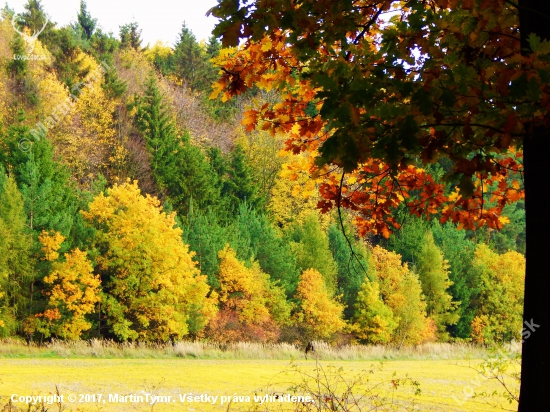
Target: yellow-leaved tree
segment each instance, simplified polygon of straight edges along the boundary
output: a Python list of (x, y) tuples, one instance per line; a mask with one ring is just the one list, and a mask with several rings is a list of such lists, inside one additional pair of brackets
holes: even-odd
[(401, 255), (386, 250), (377, 245), (372, 251), (372, 260), (376, 274), (377, 281), (380, 286), (380, 293), (384, 302), (392, 311), (397, 325), (392, 336), (392, 342), (399, 346), (411, 344), (415, 345), (426, 341), (435, 340), (436, 327), (433, 319), (428, 318), (426, 314), (426, 304), (418, 276), (408, 268), (407, 263), (402, 263)]
[(73, 118), (74, 122), (74, 128), (73, 135), (69, 137), (68, 145), (65, 151), (65, 156), (73, 159), (73, 173), (80, 179), (87, 179), (93, 174), (100, 172), (107, 176), (112, 177), (116, 176), (125, 163), (127, 154), (122, 142), (117, 138), (114, 114), (116, 107), (116, 102), (108, 97), (102, 86), (101, 68), (95, 61), (86, 56), (86, 63), (91, 67), (90, 73), (78, 90), (73, 91), (78, 97), (74, 106), (75, 114)]
[(200, 275), (192, 259), (192, 254), (182, 240), (182, 230), (176, 227), (175, 214), (164, 214), (157, 198), (149, 196), (142, 196), (136, 181), (132, 183), (128, 181), (107, 190), (107, 195), (100, 194), (89, 204), (89, 211), (82, 212), (84, 217), (96, 230), (94, 245), (96, 252), (97, 271), (101, 275), (105, 297), (102, 309), (108, 331), (120, 340), (137, 339), (147, 341), (165, 341), (200, 332), (216, 312), (216, 294), (211, 294), (208, 298), (209, 290), (205, 276)]
[(323, 275), (314, 269), (307, 269), (302, 272), (297, 289), (296, 297), (300, 303), (300, 309), (295, 315), (295, 320), (299, 327), (303, 329), (304, 335), (308, 340), (319, 339), (327, 339), (344, 328), (346, 324), (342, 318), (344, 306), (333, 299), (328, 290)]
[(510, 251), (501, 255), (491, 251), (487, 245), (481, 244), (476, 247), (473, 264), (479, 275), (479, 295), (478, 299), (479, 305), (476, 315), (472, 322), (472, 337), (477, 343), (500, 342), (509, 341), (513, 339), (520, 339), (522, 328), (522, 318), (525, 272), (525, 257), (518, 252)]
[(318, 203), (321, 199), (318, 190), (319, 178), (316, 179), (309, 176), (309, 170), (311, 159), (318, 153), (314, 152), (303, 152), (297, 155), (284, 151), (280, 151), (278, 155), (282, 158), (281, 170), (272, 182), (271, 193), (268, 207), (276, 223), (282, 227), (286, 227), (294, 223), (299, 224), (303, 224), (309, 215), (314, 214), (318, 216), (321, 226), (326, 230), (330, 223), (330, 214), (321, 214), (317, 207)]
[(279, 174), (285, 157), (280, 155), (284, 144), (284, 136), (272, 136), (269, 132), (259, 131), (247, 132), (241, 129), (240, 134), (236, 141), (242, 148), (246, 156), (247, 162), (252, 169), (254, 176), (258, 181), (260, 190), (266, 197), (268, 202), (272, 195), (272, 190)]
[(52, 261), (51, 273), (44, 278), (45, 289), (43, 292), (47, 298), (46, 310), (36, 316), (40, 319), (41, 326), (39, 329), (47, 335), (52, 334), (61, 338), (75, 340), (80, 339), (82, 332), (89, 330), (93, 326), (85, 317), (94, 312), (96, 303), (100, 302), (101, 282), (99, 276), (94, 275), (92, 265), (87, 257), (87, 253), (77, 248), (70, 252), (65, 254), (63, 260), (59, 260), (59, 248), (65, 237), (57, 232), (51, 233), (44, 232), (39, 236), (45, 261)]
[(220, 311), (210, 324), (208, 332), (209, 337), (221, 342), (240, 341), (238, 340), (269, 342), (276, 341), (280, 334), (280, 327), (289, 323), (291, 306), (287, 303), (283, 289), (272, 284), (268, 275), (261, 271), (256, 261), (249, 267), (237, 259), (235, 251), (227, 245), (219, 254), (220, 260), (220, 265), (218, 278), (220, 286), (219, 291)]

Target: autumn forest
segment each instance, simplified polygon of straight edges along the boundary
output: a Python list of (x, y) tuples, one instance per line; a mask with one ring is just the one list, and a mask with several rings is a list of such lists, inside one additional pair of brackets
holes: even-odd
[[(8, 5), (2, 11), (0, 34), (0, 337), (20, 337), (32, 342), (101, 338), (119, 341), (166, 342), (184, 340), (305, 344), (309, 341), (390, 345), (398, 348), (429, 342), (469, 342), (485, 345), (521, 340), (525, 271), (525, 210), (520, 172), (509, 173), (504, 179), (480, 184), (486, 191), (503, 185), (512, 188), (498, 218), (476, 227), (449, 215), (446, 208), (395, 201), (376, 230), (358, 207), (340, 202), (342, 196), (370, 183), (359, 175), (338, 173), (348, 169), (345, 162), (323, 167), (314, 159), (331, 151), (330, 146), (298, 145), (292, 136), (316, 124), (294, 123), (284, 111), (291, 92), (271, 87), (267, 73), (253, 86), (240, 88), (234, 77), (239, 55), (215, 37), (200, 43), (183, 22), (175, 44), (143, 44), (138, 22), (121, 23), (120, 33), (103, 33), (83, 2), (72, 26), (58, 27), (38, 0), (30, 0), (16, 20)], [(456, 200), (472, 182), (448, 179), (455, 169), (447, 157), (418, 158), (407, 164), (431, 176), (441, 195)], [(309, 96), (304, 115), (319, 119), (320, 101)], [(275, 46), (275, 40), (247, 50), (251, 55)], [(304, 99), (308, 91), (296, 83), (294, 93)], [(348, 191), (329, 193), (337, 182)], [(330, 88), (331, 78), (317, 78), (317, 82)], [(346, 114), (351, 120), (362, 113), (353, 110)], [(30, 35), (43, 26), (43, 30), (35, 40)], [(380, 166), (369, 164), (371, 175)], [(411, 187), (405, 197), (419, 191)], [(419, 92), (412, 97), (422, 103)]]

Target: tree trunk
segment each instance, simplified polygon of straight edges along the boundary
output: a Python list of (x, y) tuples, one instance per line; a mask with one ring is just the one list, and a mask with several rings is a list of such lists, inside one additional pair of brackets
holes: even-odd
[[(550, 279), (547, 254), (550, 250), (550, 232), (548, 210), (548, 167), (550, 151), (550, 129), (540, 126), (528, 131), (529, 136), (525, 137), (524, 146), (526, 225), (526, 279), (525, 283), (524, 322), (522, 366), (519, 411), (524, 412), (550, 411)], [(519, 0), (519, 14), (522, 50), (528, 49), (528, 35), (534, 33), (543, 39), (550, 39), (550, 18), (546, 2), (538, 0)]]

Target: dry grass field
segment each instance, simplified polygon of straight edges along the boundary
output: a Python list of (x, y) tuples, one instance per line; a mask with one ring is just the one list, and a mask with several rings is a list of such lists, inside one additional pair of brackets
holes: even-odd
[[(289, 398), (265, 398), (266, 395), (321, 395), (328, 410), (343, 397), (347, 399), (347, 409), (332, 409), (356, 411), (376, 410), (455, 411), (491, 411), (503, 410), (486, 402), (498, 402), (512, 411), (516, 405), (508, 405), (503, 398), (480, 399), (468, 397), (474, 392), (502, 392), (502, 387), (494, 380), (486, 380), (473, 368), (480, 360), (467, 361), (467, 347), (453, 349), (439, 345), (420, 347), (401, 354), (387, 350), (371, 348), (371, 360), (359, 348), (338, 350), (320, 345), (317, 359), (307, 359), (292, 346), (273, 348), (250, 344), (235, 345), (224, 350), (202, 346), (202, 353), (194, 343), (167, 348), (125, 347), (95, 343), (73, 345), (59, 344), (44, 348), (30, 348), (11, 342), (2, 342), (0, 346), (0, 410), (27, 411), (235, 411), (315, 410), (293, 402), (278, 402)], [(50, 396), (57, 392), (64, 397), (61, 403), (27, 405), (19, 400), (21, 396)], [(264, 403), (254, 402), (255, 395), (265, 399)], [(74, 403), (68, 399), (69, 395), (77, 395)], [(482, 356), (480, 352), (470, 351), (469, 355)], [(417, 381), (420, 394), (416, 395), (417, 386), (411, 380)], [(16, 402), (9, 402), (14, 393)]]

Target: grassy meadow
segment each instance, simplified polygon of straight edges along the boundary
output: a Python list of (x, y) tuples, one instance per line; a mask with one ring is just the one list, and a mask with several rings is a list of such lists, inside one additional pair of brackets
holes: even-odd
[[(480, 349), (466, 345), (430, 344), (398, 351), (382, 347), (345, 347), (337, 349), (318, 343), (316, 359), (305, 359), (303, 353), (291, 345), (234, 344), (226, 346), (183, 342), (173, 345), (123, 345), (95, 341), (70, 344), (57, 342), (44, 347), (26, 346), (14, 341), (5, 341), (0, 346), (0, 410), (27, 411), (228, 411), (248, 411), (305, 410), (290, 402), (254, 403), (254, 395), (295, 395), (320, 394), (329, 409), (332, 401), (341, 399), (347, 390), (347, 410), (487, 411), (502, 410), (495, 403), (513, 410), (516, 405), (508, 405), (503, 397), (471, 398), (472, 392), (502, 392), (503, 388), (494, 380), (485, 380), (474, 368), (487, 353)], [(35, 405), (31, 407), (20, 402), (9, 403), (11, 395), (26, 396), (56, 393), (64, 395), (63, 402), (50, 405)], [(108, 394), (148, 396), (149, 402), (115, 402), (107, 398)], [(69, 394), (88, 394), (88, 401), (82, 397), (83, 402), (68, 402)], [(189, 403), (189, 397), (201, 396), (197, 402)], [(153, 396), (162, 396), (159, 401), (152, 404)], [(103, 394), (102, 399), (93, 398), (92, 394)], [(205, 399), (206, 395), (218, 398)], [(186, 397), (183, 403), (179, 395)], [(419, 387), (420, 394), (414, 395)]]

